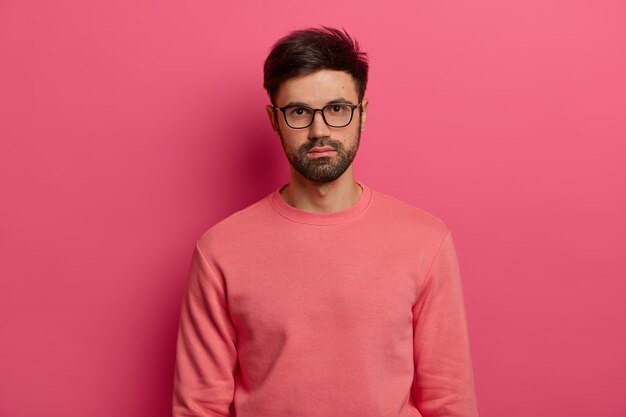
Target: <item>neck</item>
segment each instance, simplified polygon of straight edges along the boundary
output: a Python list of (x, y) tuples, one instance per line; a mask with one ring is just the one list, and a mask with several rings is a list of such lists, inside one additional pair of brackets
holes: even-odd
[(341, 177), (334, 181), (322, 184), (318, 184), (310, 181), (300, 176), (292, 171), (291, 182), (279, 192), (284, 200), (291, 206), (304, 211), (319, 213), (331, 213), (345, 210), (353, 206), (359, 199), (361, 195), (362, 189), (355, 181), (350, 167)]

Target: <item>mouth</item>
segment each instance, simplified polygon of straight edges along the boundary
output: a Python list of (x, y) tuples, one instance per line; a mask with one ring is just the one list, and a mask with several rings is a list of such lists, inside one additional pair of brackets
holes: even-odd
[(337, 153), (335, 149), (329, 146), (326, 146), (322, 147), (315, 147), (308, 151), (307, 155), (308, 155), (313, 158), (316, 158), (330, 156), (334, 155)]
[(323, 146), (321, 147), (317, 146), (310, 149), (309, 152), (317, 152), (332, 151), (336, 149), (330, 146)]

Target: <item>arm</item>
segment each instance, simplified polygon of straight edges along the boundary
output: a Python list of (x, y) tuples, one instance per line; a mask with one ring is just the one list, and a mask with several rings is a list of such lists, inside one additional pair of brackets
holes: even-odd
[(176, 350), (176, 362), (173, 397), (173, 417), (228, 417), (234, 394), (234, 374), (237, 364), (236, 333), (229, 314), (225, 294), (224, 282), (209, 264), (196, 244), (190, 268), (186, 291), (182, 303)]
[(448, 232), (437, 252), (420, 289), (419, 297), (413, 308), (414, 332), (414, 354), (416, 378), (414, 388), (418, 410), (425, 417), (478, 417), (474, 386), (469, 341), (460, 275), (456, 253), (450, 232)]

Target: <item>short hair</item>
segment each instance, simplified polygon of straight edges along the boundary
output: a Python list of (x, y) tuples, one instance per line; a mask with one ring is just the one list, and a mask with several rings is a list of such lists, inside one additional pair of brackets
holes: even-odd
[(364, 98), (368, 75), (368, 58), (366, 53), (360, 50), (358, 42), (344, 30), (323, 26), (319, 28), (310, 28), (292, 31), (274, 44), (264, 63), (264, 86), (273, 104), (281, 83), (293, 77), (305, 75), (324, 69), (344, 71), (351, 75), (356, 84), (359, 101)]

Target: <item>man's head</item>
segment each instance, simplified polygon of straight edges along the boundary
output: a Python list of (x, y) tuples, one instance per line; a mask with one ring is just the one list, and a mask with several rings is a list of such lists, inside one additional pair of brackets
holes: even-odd
[[(325, 27), (321, 29), (308, 29), (295, 31), (279, 40), (273, 47), (264, 64), (264, 85), (273, 104), (267, 106), (268, 115), (274, 129), (279, 136), (288, 159), (294, 169), (303, 177), (318, 183), (327, 183), (340, 177), (351, 165), (359, 145), (361, 132), (365, 127), (367, 101), (364, 97), (367, 80), (368, 63), (366, 54), (360, 51), (358, 44), (344, 31)], [(325, 148), (333, 150), (328, 153), (319, 153)]]

